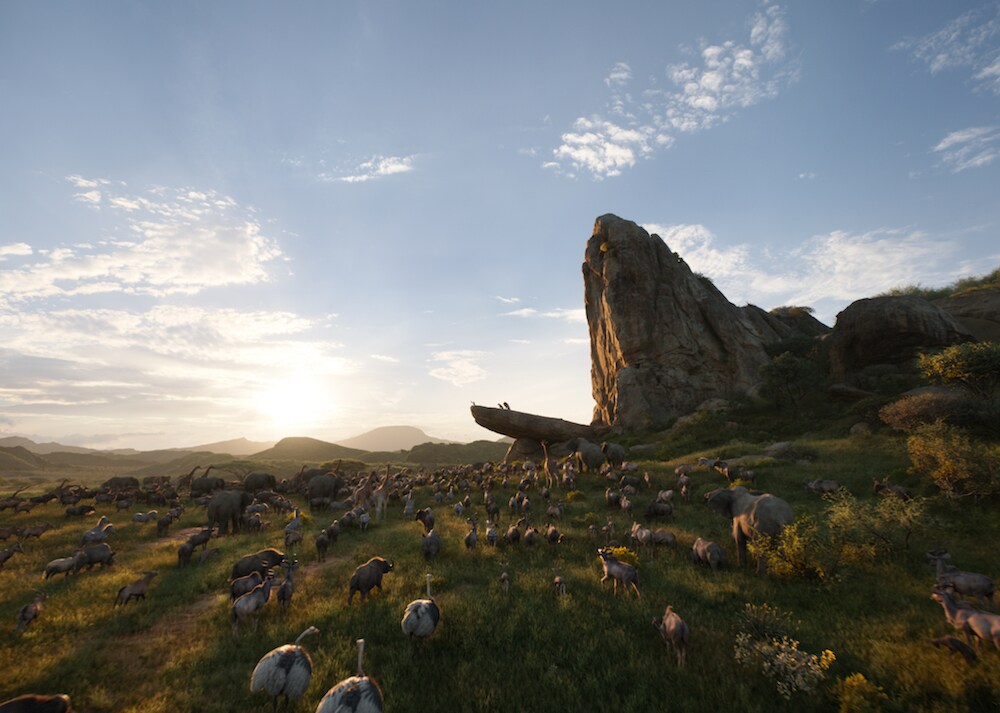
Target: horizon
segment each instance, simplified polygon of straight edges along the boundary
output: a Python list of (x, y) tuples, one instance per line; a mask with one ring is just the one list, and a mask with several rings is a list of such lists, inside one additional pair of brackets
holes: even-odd
[(475, 424), (467, 408), (473, 401), (590, 424), (594, 406), (580, 264), (594, 219), (610, 211), (655, 233), (736, 304), (809, 306), (828, 327), (848, 303), (905, 285), (944, 286), (997, 268), (1000, 176), (1000, 2), (852, 0), (830, 6), (736, 0), (704, 4), (586, 2), (575, 14), (519, 0), (501, 5), (457, 4), (430, 9), (403, 2), (276, 5), (262, 2), (140, 2), (127, 4), (5, 3), (0, 8), (0, 72), (8, 107), (0, 119), (4, 162), (0, 170), (0, 434), (105, 450), (304, 436), (334, 442), (391, 424), (414, 424), (436, 438), (465, 442), (499, 436)]

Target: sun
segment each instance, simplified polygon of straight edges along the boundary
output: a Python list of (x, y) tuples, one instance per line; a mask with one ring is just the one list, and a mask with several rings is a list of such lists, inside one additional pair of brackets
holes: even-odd
[(254, 407), (273, 428), (282, 435), (294, 435), (295, 431), (312, 430), (325, 423), (329, 422), (337, 410), (329, 387), (322, 378), (318, 379), (305, 374), (295, 374), (268, 383), (262, 388), (254, 399)]

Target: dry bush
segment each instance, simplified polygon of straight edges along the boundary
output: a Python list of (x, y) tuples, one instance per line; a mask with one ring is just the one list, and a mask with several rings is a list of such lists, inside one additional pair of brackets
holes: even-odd
[(940, 421), (954, 425), (965, 425), (973, 423), (978, 420), (977, 408), (970, 400), (957, 394), (940, 392), (927, 392), (905, 397), (880, 408), (879, 416), (882, 421), (894, 429), (909, 433), (924, 425)]
[(1000, 494), (1000, 448), (973, 441), (963, 429), (938, 421), (918, 428), (907, 438), (907, 446), (911, 464), (911, 471), (929, 479), (949, 498), (971, 497), (980, 498)]

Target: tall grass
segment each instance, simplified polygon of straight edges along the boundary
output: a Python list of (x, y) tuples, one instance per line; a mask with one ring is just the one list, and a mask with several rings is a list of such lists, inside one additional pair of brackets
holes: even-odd
[[(604, 482), (595, 476), (580, 477), (582, 496), (566, 502), (562, 545), (466, 550), (461, 542), (468, 523), (434, 502), (429, 487), (417, 490), (417, 506), (433, 506), (444, 545), (441, 556), (428, 566), (420, 554), (420, 527), (395, 507), (366, 533), (347, 531), (331, 549), (327, 563), (316, 565), (311, 537), (335, 515), (318, 513), (308, 518), (306, 539), (294, 554), (301, 562), (293, 604), (284, 614), (273, 600), (255, 623), (234, 637), (230, 624), (226, 579), (231, 565), (240, 555), (280, 543), (283, 522), (277, 515), (269, 533), (223, 537), (209, 543), (223, 550), (218, 558), (179, 569), (176, 558), (177, 538), (157, 541), (154, 525), (136, 524), (102, 506), (92, 518), (65, 520), (61, 507), (50, 503), (26, 516), (0, 512), (0, 524), (50, 521), (58, 525), (0, 569), (0, 662), (0, 700), (25, 692), (67, 692), (81, 711), (233, 711), (267, 708), (270, 702), (249, 692), (249, 673), (262, 655), (314, 624), (322, 632), (308, 641), (315, 666), (312, 685), (298, 710), (312, 710), (327, 689), (356, 670), (355, 638), (366, 638), (365, 672), (381, 684), (388, 711), (544, 711), (616, 708), (633, 711), (825, 711), (838, 709), (836, 682), (858, 672), (885, 691), (887, 711), (991, 710), (1000, 707), (1000, 652), (984, 649), (977, 668), (933, 648), (927, 639), (954, 633), (929, 595), (934, 573), (921, 554), (930, 547), (946, 543), (961, 567), (998, 575), (994, 546), (1000, 527), (995, 508), (966, 504), (960, 509), (934, 499), (932, 526), (916, 536), (910, 552), (834, 583), (770, 580), (733, 566), (718, 572), (692, 565), (687, 553), (696, 536), (719, 541), (733, 563), (737, 561), (727, 522), (706, 509), (698, 496), (725, 483), (719, 474), (700, 468), (694, 476), (700, 490), (691, 504), (678, 503), (674, 521), (664, 524), (679, 537), (678, 551), (639, 554), (640, 599), (599, 585), (601, 570), (586, 524), (613, 516), (620, 536), (632, 522), (604, 505)], [(899, 439), (877, 436), (867, 439), (810, 439), (795, 444), (813, 459), (766, 461), (757, 468), (758, 486), (787, 498), (797, 513), (819, 513), (825, 504), (802, 489), (803, 480), (835, 478), (862, 499), (871, 498), (871, 481), (905, 468), (905, 450)], [(833, 650), (838, 659), (821, 686), (785, 701), (768, 679), (735, 663), (733, 650), (736, 622), (746, 602), (771, 604), (791, 614), (803, 651)], [(80, 533), (104, 513), (119, 527), (111, 542), (118, 555), (115, 566), (42, 582), (41, 571), (49, 560), (75, 552)], [(437, 632), (409, 655), (399, 622), (407, 602), (424, 596), (425, 572), (444, 615)], [(680, 672), (650, 622), (670, 603), (692, 629), (686, 668)], [(346, 604), (347, 581), (354, 567), (376, 554), (394, 561), (394, 569), (364, 603)], [(50, 594), (42, 616), (21, 639), (12, 634), (17, 611), (39, 588)], [(112, 608), (117, 590), (152, 568), (160, 571), (145, 601)], [(643, 463), (658, 488), (672, 487), (678, 459)], [(171, 532), (202, 525), (204, 510), (191, 506)], [(567, 597), (557, 598), (551, 583), (557, 573), (567, 582)], [(498, 577), (505, 568), (511, 575), (510, 593), (503, 595)], [(641, 491), (636, 503), (643, 509), (653, 493)], [(513, 485), (496, 493), (502, 503), (513, 493)], [(479, 506), (481, 540), (485, 519)]]

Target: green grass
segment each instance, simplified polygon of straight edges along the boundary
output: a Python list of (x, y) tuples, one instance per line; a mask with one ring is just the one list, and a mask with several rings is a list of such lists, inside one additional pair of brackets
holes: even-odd
[[(613, 707), (633, 711), (836, 711), (835, 681), (857, 671), (887, 692), (887, 711), (995, 710), (1000, 704), (1000, 652), (983, 649), (981, 665), (972, 668), (929, 645), (927, 639), (954, 633), (929, 595), (934, 573), (922, 553), (939, 542), (951, 548), (958, 566), (997, 576), (995, 549), (1000, 523), (995, 506), (932, 504), (933, 525), (915, 536), (909, 553), (833, 584), (765, 579), (733, 566), (716, 573), (691, 564), (687, 552), (697, 536), (722, 543), (731, 564), (737, 561), (727, 522), (706, 510), (699, 495), (723, 484), (721, 475), (698, 468), (693, 476), (700, 490), (691, 504), (677, 504), (674, 521), (664, 524), (679, 537), (678, 552), (639, 556), (640, 599), (599, 587), (600, 566), (585, 524), (614, 516), (620, 538), (631, 522), (604, 507), (604, 482), (591, 475), (580, 478), (582, 496), (567, 501), (561, 528), (567, 539), (557, 547), (478, 549), (470, 555), (461, 543), (468, 525), (447, 507), (435, 505), (429, 487), (417, 490), (417, 506), (433, 505), (444, 546), (441, 556), (428, 567), (420, 555), (420, 525), (402, 517), (398, 504), (367, 533), (348, 531), (331, 548), (327, 563), (316, 566), (312, 538), (334, 516), (319, 514), (306, 521), (307, 536), (296, 554), (301, 563), (293, 606), (284, 615), (272, 600), (255, 625), (233, 638), (225, 579), (234, 560), (263, 546), (281, 546), (283, 521), (276, 517), (269, 533), (223, 537), (209, 543), (222, 549), (219, 558), (180, 569), (176, 559), (177, 540), (157, 540), (154, 525), (140, 525), (104, 506), (87, 519), (64, 519), (62, 506), (46, 505), (25, 516), (0, 512), (0, 524), (51, 521), (57, 528), (30, 542), (0, 570), (0, 661), (0, 700), (25, 692), (67, 692), (81, 711), (268, 710), (269, 702), (249, 692), (249, 673), (263, 653), (294, 638), (311, 623), (322, 631), (308, 642), (315, 666), (312, 686), (297, 709), (312, 710), (329, 687), (355, 672), (355, 638), (366, 638), (365, 672), (380, 682), (389, 711), (595, 710)], [(836, 478), (860, 498), (871, 498), (871, 482), (906, 467), (905, 450), (900, 439), (879, 435), (864, 439), (809, 437), (796, 441), (797, 452), (816, 456), (794, 461), (771, 460), (755, 467), (759, 488), (784, 496), (799, 514), (820, 512), (825, 503), (802, 489), (805, 479)], [(821, 688), (783, 700), (764, 676), (739, 667), (733, 660), (734, 627), (745, 602), (769, 603), (791, 614), (804, 651), (832, 650), (838, 658)], [(42, 582), (41, 571), (49, 560), (74, 553), (81, 532), (106, 513), (119, 529), (110, 542), (118, 554), (115, 567)], [(426, 571), (444, 615), (439, 630), (410, 657), (399, 623), (407, 602), (423, 596)], [(670, 603), (692, 628), (686, 668), (679, 672), (650, 622)], [(346, 604), (347, 581), (354, 567), (375, 554), (393, 560), (395, 569), (365, 603)], [(113, 609), (118, 589), (151, 568), (160, 571), (145, 601)], [(18, 640), (12, 632), (17, 611), (40, 588), (50, 594), (41, 618)], [(673, 487), (673, 467), (703, 453), (695, 450), (668, 461), (643, 462), (658, 488)], [(205, 510), (190, 506), (171, 533), (202, 524)], [(551, 582), (557, 572), (567, 581), (568, 596), (556, 598)], [(511, 575), (510, 594), (501, 593), (498, 576), (505, 567)], [(640, 512), (653, 493), (641, 491), (636, 500)], [(764, 444), (750, 440), (725, 452), (751, 448)], [(934, 495), (906, 477), (901, 480), (925, 495)], [(536, 526), (541, 526), (541, 501), (535, 496)], [(514, 485), (496, 493), (505, 505)], [(479, 506), (481, 544), (485, 519)]]

